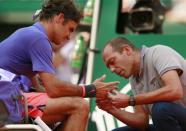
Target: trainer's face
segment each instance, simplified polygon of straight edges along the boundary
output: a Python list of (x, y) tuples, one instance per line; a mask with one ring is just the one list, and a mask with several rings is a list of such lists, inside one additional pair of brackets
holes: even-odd
[(58, 20), (55, 27), (53, 28), (55, 28), (54, 31), (54, 42), (55, 44), (60, 46), (61, 47), (65, 45), (68, 41), (70, 38), (70, 34), (71, 36), (72, 32), (74, 32), (77, 26), (77, 23), (71, 20), (65, 21), (63, 16), (60, 17), (59, 15), (59, 18), (56, 20)]
[(108, 68), (113, 72), (120, 76), (121, 76), (125, 78), (129, 78), (132, 74), (133, 70), (132, 72), (133, 66), (133, 59), (131, 54), (132, 54), (130, 47), (126, 46), (128, 47), (123, 47), (123, 48), (122, 52), (113, 51), (112, 47), (109, 45), (107, 45), (104, 50), (102, 56), (103, 54), (103, 59), (105, 64), (107, 67)]

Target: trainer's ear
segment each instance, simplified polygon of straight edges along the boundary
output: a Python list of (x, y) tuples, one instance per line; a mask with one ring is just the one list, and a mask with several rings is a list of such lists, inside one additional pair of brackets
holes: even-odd
[(123, 45), (123, 52), (128, 55), (131, 55), (132, 51), (132, 49), (129, 45), (125, 44), (127, 45)]

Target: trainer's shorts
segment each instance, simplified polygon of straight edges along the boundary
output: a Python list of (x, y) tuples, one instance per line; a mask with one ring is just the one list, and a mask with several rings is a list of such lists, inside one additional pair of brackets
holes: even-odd
[(28, 113), (30, 117), (35, 118), (38, 116), (42, 117), (43, 113), (42, 109), (44, 108), (42, 107), (45, 107), (47, 103), (47, 99), (49, 98), (47, 94), (45, 93), (32, 92), (30, 93), (24, 93), (22, 94), (26, 97), (28, 105)]

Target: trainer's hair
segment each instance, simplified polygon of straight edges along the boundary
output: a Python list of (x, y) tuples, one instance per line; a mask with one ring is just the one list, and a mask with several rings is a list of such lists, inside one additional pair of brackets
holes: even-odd
[(47, 2), (43, 4), (41, 11), (39, 15), (39, 19), (42, 20), (51, 20), (54, 16), (59, 14), (62, 13), (64, 14), (64, 17), (65, 21), (72, 20), (77, 23), (79, 23), (81, 18), (82, 18), (82, 14), (76, 7), (72, 0), (48, 0)]
[(134, 44), (133, 44), (127, 39), (123, 37), (118, 37), (114, 38), (107, 42), (104, 48), (108, 45), (110, 45), (113, 49), (113, 51), (116, 51), (121, 53), (122, 51), (123, 44), (124, 45), (128, 45), (134, 50), (140, 50), (136, 47), (135, 46)]

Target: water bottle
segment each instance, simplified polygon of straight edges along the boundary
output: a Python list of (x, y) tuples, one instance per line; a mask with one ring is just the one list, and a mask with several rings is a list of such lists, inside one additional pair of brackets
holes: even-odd
[(79, 72), (81, 68), (83, 63), (83, 59), (85, 54), (86, 48), (84, 37), (80, 34), (78, 35), (77, 35), (76, 39), (76, 43), (74, 49), (72, 53), (71, 66), (75, 72)]
[(91, 25), (92, 21), (93, 14), (94, 4), (94, 0), (87, 0), (86, 5), (85, 5), (83, 14), (84, 16), (82, 21), (84, 24), (88, 24)]

